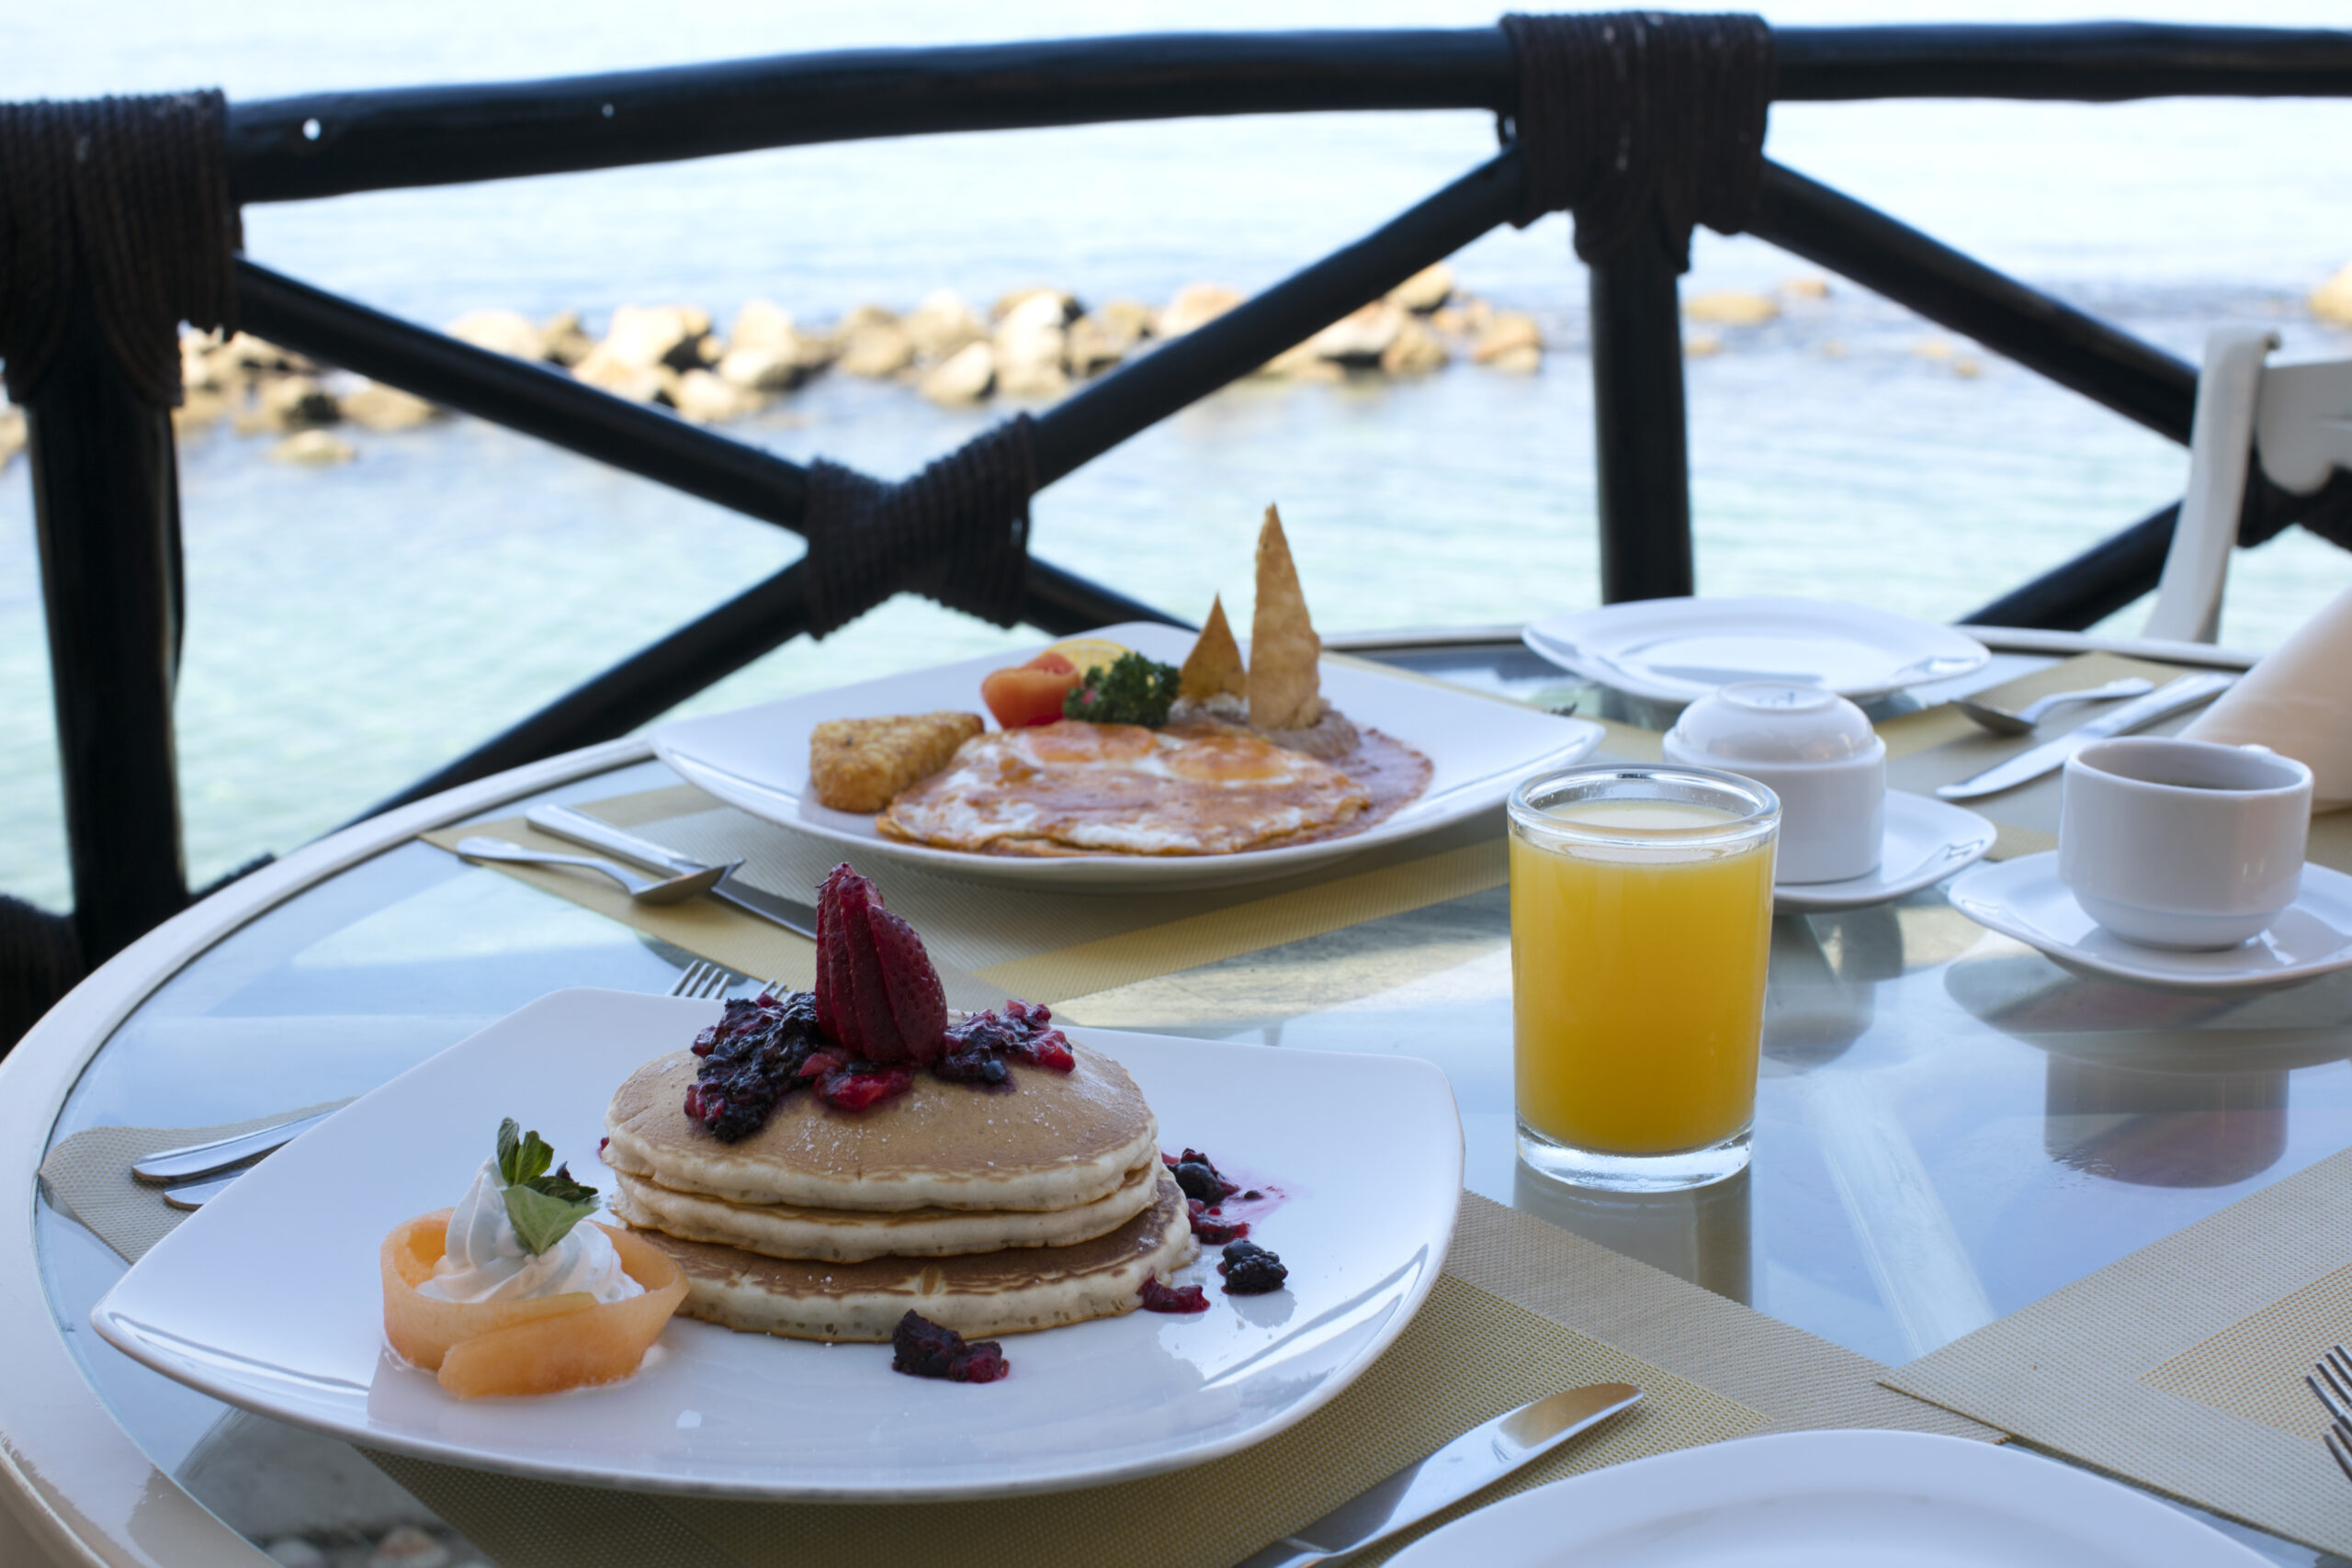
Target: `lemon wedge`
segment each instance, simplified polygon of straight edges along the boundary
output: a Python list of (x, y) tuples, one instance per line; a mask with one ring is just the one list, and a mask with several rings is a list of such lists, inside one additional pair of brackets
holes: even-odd
[(1132, 650), (1107, 639), (1096, 638), (1074, 638), (1053, 644), (1046, 651), (1057, 654), (1068, 660), (1082, 673), (1090, 673), (1112, 663)]

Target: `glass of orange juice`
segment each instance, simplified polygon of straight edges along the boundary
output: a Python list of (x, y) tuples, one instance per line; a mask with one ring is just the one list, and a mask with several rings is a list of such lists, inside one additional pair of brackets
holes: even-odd
[(1768, 787), (1736, 774), (1694, 767), (1603, 765), (1557, 771), (1522, 783), (1509, 800), (1517, 1136), (1520, 1157), (1539, 1173), (1581, 1185), (1634, 1191), (1688, 1188), (1726, 1179), (1747, 1165), (1770, 928), (1779, 800)]

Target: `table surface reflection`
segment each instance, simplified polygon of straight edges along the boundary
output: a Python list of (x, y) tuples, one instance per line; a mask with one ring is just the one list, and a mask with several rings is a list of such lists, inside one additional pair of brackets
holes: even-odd
[[(1697, 1193), (1634, 1196), (1571, 1190), (1519, 1168), (1512, 1153), (1508, 892), (1497, 890), (1069, 1002), (1057, 1010), (1076, 1022), (1296, 1048), (1421, 1055), (1446, 1070), (1462, 1110), (1470, 1187), (1888, 1364), (1918, 1357), (2352, 1144), (2352, 972), (2271, 994), (2222, 997), (2172, 994), (2073, 976), (1951, 909), (1937, 888), (1886, 907), (1776, 921), (1751, 1169)], [(96, 1053), (51, 1135), (107, 1124), (202, 1125), (362, 1093), (549, 989), (583, 985), (665, 992), (692, 956), (413, 840), (329, 878), (223, 938), (150, 996)], [(35, 1220), (42, 1287), (91, 1383), (154, 1462), (258, 1545), (300, 1535), (338, 1559), (403, 1518), (465, 1549), (349, 1450), (237, 1414), (133, 1365), (86, 1330), (87, 1311), (124, 1269), (103, 1243), (43, 1203)], [(1593, 703), (1592, 694), (1515, 649), (1494, 648), (1399, 657), (1434, 674), (1555, 705)], [(591, 800), (675, 782), (646, 761), (526, 799)], [(2232, 1530), (2280, 1562), (2312, 1562), (2311, 1552)], [(2024, 667), (2006, 657), (1980, 686)]]

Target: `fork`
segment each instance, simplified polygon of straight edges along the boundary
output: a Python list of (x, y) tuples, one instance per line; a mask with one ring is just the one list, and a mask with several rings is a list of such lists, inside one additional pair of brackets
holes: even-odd
[(2348, 1478), (2352, 1480), (2352, 1360), (2342, 1345), (2336, 1345), (2314, 1367), (2314, 1373), (2304, 1380), (2331, 1418), (2331, 1427), (2323, 1438), (2326, 1450)]

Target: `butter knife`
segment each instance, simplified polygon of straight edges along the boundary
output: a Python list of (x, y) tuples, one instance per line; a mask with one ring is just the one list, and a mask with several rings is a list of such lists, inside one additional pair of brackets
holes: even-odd
[[(707, 869), (704, 863), (635, 836), (579, 811), (559, 805), (541, 805), (526, 812), (526, 821), (543, 832), (599, 850), (650, 869), (680, 874)], [(812, 905), (794, 901), (741, 882), (731, 873), (709, 890), (711, 896), (813, 940), (816, 934), (816, 912)]]
[(2215, 671), (2186, 674), (2142, 697), (2092, 717), (2066, 734), (2026, 750), (1964, 781), (1938, 786), (1934, 794), (1945, 799), (1971, 798), (2014, 787), (2062, 766), (2076, 750), (2096, 740), (2127, 733), (2215, 695), (2235, 682), (2237, 675)]
[(1322, 1517), (1245, 1560), (1238, 1568), (1307, 1568), (1352, 1552), (1419, 1521), (1489, 1484), (1639, 1401), (1640, 1392), (1630, 1384), (1604, 1383), (1555, 1393), (1476, 1427), (1419, 1461), (1402, 1469)]

